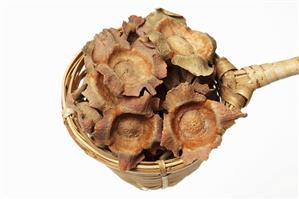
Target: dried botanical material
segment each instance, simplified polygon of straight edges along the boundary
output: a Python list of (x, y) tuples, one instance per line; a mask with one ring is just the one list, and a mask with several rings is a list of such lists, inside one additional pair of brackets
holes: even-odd
[(153, 114), (152, 108), (153, 110), (153, 103), (151, 96), (148, 92), (144, 92), (143, 96), (137, 97), (126, 97), (122, 98), (112, 107), (104, 111), (103, 112), (103, 119), (99, 121), (96, 125), (96, 130), (94, 136), (96, 143), (99, 146), (110, 145), (111, 143), (111, 136), (113, 129), (114, 121), (119, 117), (122, 115), (139, 115), (148, 118), (152, 117), (154, 113)]
[(80, 126), (83, 130), (85, 132), (89, 134), (91, 134), (94, 130), (95, 123), (102, 119), (102, 115), (95, 109), (89, 106), (88, 102), (81, 102), (74, 105), (77, 107), (78, 121)]
[(82, 49), (82, 51), (84, 54), (84, 64), (87, 71), (87, 72), (94, 69), (94, 65), (95, 65), (93, 60), (92, 57), (93, 52), (94, 48), (94, 42), (90, 41), (88, 41)]
[(111, 28), (109, 29), (105, 29), (100, 33), (96, 35), (95, 36), (93, 42), (92, 42), (94, 46), (91, 56), (92, 56), (92, 59), (95, 64), (107, 64), (109, 60), (109, 57), (118, 50), (121, 49), (125, 49), (129, 50), (130, 49), (130, 45), (128, 41), (126, 40), (126, 36), (122, 35), (120, 31), (116, 29)]
[[(87, 57), (92, 57), (85, 59), (89, 62), (87, 64), (93, 63), (93, 68), (95, 68), (104, 76), (104, 84), (110, 87), (109, 88), (116, 96), (121, 94), (127, 96), (139, 96), (142, 89), (144, 88), (148, 90), (152, 95), (156, 95), (155, 87), (162, 83), (161, 79), (165, 77), (167, 73), (166, 70), (167, 65), (154, 48), (151, 48), (139, 40), (129, 38), (131, 31), (135, 31), (136, 28), (143, 23), (141, 18), (135, 17), (130, 17), (129, 23), (123, 25), (124, 34), (121, 34), (121, 31), (113, 29), (105, 30), (101, 33), (95, 36), (95, 39), (84, 48)], [(131, 45), (127, 40), (128, 38), (132, 43)]]
[(238, 110), (230, 110), (221, 103), (206, 99), (205, 95), (208, 91), (207, 86), (198, 84), (195, 86), (187, 83), (183, 83), (168, 92), (164, 104), (164, 106), (168, 113), (164, 115), (163, 129), (161, 141), (161, 145), (172, 151), (177, 158), (181, 149), (182, 151), (182, 158), (186, 164), (190, 163), (195, 160), (206, 160), (211, 150), (219, 145), (221, 140), (221, 136), (227, 128), (234, 124), (234, 120), (240, 117), (246, 116)]
[(171, 59), (172, 64), (177, 65), (197, 76), (207, 76), (212, 74), (214, 70), (214, 67), (210, 67), (207, 63), (212, 62), (213, 58), (216, 48), (216, 43), (214, 39), (207, 34), (198, 31), (194, 31), (188, 28), (183, 17), (167, 11), (158, 9), (156, 12), (152, 13), (146, 18), (144, 25), (136, 31), (141, 35), (148, 37), (150, 41), (154, 44), (163, 58), (167, 59)]
[[(121, 27), (105, 29), (94, 37), (92, 41), (88, 42), (83, 49), (85, 68), (74, 81), (84, 77), (80, 87), (67, 96), (68, 114), (74, 114), (82, 131), (88, 134), (95, 146), (110, 152), (118, 158), (119, 167), (122, 172), (135, 168), (140, 161), (144, 160), (149, 161), (164, 160), (180, 156), (186, 164), (196, 160), (206, 160), (211, 150), (219, 145), (224, 131), (233, 124), (235, 119), (245, 116), (238, 109), (229, 110), (220, 102), (218, 85), (215, 68), (219, 69), (219, 57), (215, 54), (216, 43), (212, 37), (205, 33), (192, 30), (188, 27), (183, 16), (159, 8), (145, 18), (133, 15), (123, 22)], [(72, 88), (78, 86), (77, 82)]]
[(81, 102), (82, 100), (82, 93), (87, 87), (87, 85), (88, 84), (84, 83), (81, 85), (75, 90), (71, 93), (68, 93), (66, 97), (66, 101), (67, 107), (72, 109), (76, 106), (74, 106), (77, 102)]
[(148, 149), (156, 142), (160, 142), (162, 121), (158, 115), (154, 115), (150, 118), (146, 118), (145, 116), (127, 115), (119, 116), (115, 122), (115, 125), (112, 132), (112, 137), (111, 139), (112, 143), (109, 147), (111, 151), (117, 154), (119, 161), (119, 167), (121, 171), (128, 170), (135, 167), (143, 158), (140, 154), (144, 149)]
[(69, 112), (73, 114), (76, 113), (78, 122), (81, 128), (85, 133), (90, 134), (92, 133), (94, 129), (95, 123), (102, 119), (102, 115), (95, 109), (89, 106), (89, 102), (83, 102), (85, 101), (79, 102), (81, 94), (81, 92), (85, 90), (86, 88), (86, 84), (83, 84), (83, 85), (73, 92), (68, 94), (67, 97), (66, 101)]
[(137, 40), (132, 45), (132, 49), (128, 51), (127, 50), (119, 51), (111, 56), (109, 61), (109, 65), (124, 84), (124, 92), (121, 94), (128, 96), (139, 96), (142, 89), (145, 88), (153, 95), (156, 95), (155, 87), (162, 83), (161, 79), (165, 77), (167, 73), (166, 69), (167, 65), (166, 64), (157, 53), (156, 50), (146, 47), (141, 41)]
[(176, 21), (181, 24), (186, 25), (186, 21), (184, 17), (180, 15), (166, 10), (162, 8), (158, 8), (153, 12), (148, 15), (145, 19), (145, 21), (144, 25), (137, 30), (137, 33), (142, 36), (146, 36), (155, 29), (158, 24), (165, 19), (171, 19)]
[[(207, 34), (198, 31), (194, 31), (182, 24), (170, 19), (166, 19), (161, 21), (153, 31), (161, 33), (160, 37), (158, 41), (164, 43), (162, 42), (166, 42), (170, 48), (172, 52), (171, 61), (174, 65), (177, 65), (197, 76), (207, 76), (211, 74), (215, 70), (207, 64), (211, 61), (215, 53), (216, 43), (214, 39)], [(149, 37), (151, 40), (151, 35)]]
[(186, 70), (183, 69), (177, 66), (175, 66), (171, 64), (169, 64), (169, 67), (167, 72), (167, 76), (164, 80), (163, 82), (167, 89), (170, 90), (175, 87), (182, 83), (186, 82), (191, 83), (196, 79), (196, 76)]
[(104, 79), (103, 75), (93, 68), (91, 71), (89, 71), (85, 78), (85, 82), (87, 83), (87, 88), (82, 93), (87, 99), (89, 102), (90, 106), (102, 111), (106, 110), (112, 107), (116, 104), (118, 99), (113, 94), (109, 88), (103, 83)]
[(133, 43), (139, 37), (137, 33), (137, 30), (140, 26), (144, 24), (145, 20), (144, 18), (134, 15), (133, 15), (129, 17), (129, 21), (127, 22), (124, 21), (122, 25), (122, 30), (124, 35), (125, 34), (129, 43)]
[(160, 140), (162, 128), (162, 121), (159, 115), (155, 115), (152, 111), (157, 104), (155, 100), (152, 100), (151, 96), (146, 91), (144, 95), (138, 98), (124, 98), (114, 107), (103, 112), (103, 119), (97, 122), (94, 135), (93, 136), (95, 144), (100, 147), (108, 146), (110, 150), (118, 156), (120, 169), (124, 171), (135, 167), (137, 163), (143, 159), (141, 152), (145, 149), (149, 149), (155, 142), (159, 142)]
[[(164, 77), (163, 85), (167, 88), (166, 92), (171, 89), (174, 88), (180, 84), (185, 82), (189, 83), (193, 85), (200, 84), (206, 84), (208, 89), (208, 90), (205, 96), (209, 99), (216, 101), (220, 101), (218, 93), (216, 87), (216, 83), (213, 76), (208, 76), (202, 77), (204, 76), (197, 77), (192, 74), (189, 72), (179, 67), (171, 65), (169, 65), (167, 77), (165, 79)], [(166, 94), (163, 93), (165, 97)], [(166, 97), (162, 98), (165, 99), (165, 98)]]

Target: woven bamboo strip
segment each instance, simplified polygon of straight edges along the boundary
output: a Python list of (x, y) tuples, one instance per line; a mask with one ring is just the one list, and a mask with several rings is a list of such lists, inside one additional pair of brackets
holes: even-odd
[(219, 87), (220, 95), (222, 99), (227, 106), (231, 108), (241, 108), (245, 106), (249, 102), (254, 91), (255, 90), (278, 80), (295, 75), (299, 74), (299, 57), (295, 57), (293, 58), (276, 62), (263, 64), (259, 65), (254, 65), (242, 68), (238, 70), (225, 58), (219, 58), (216, 68), (218, 78), (220, 83)]

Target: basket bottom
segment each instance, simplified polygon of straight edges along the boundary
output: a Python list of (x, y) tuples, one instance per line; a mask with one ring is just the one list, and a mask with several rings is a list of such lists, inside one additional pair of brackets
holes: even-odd
[(147, 173), (143, 173), (131, 171), (123, 173), (122, 173), (117, 170), (111, 168), (112, 171), (116, 174), (122, 179), (128, 183), (133, 185), (138, 188), (142, 190), (153, 190), (157, 189), (170, 187), (175, 185), (181, 181), (187, 176), (189, 175), (197, 169), (198, 169), (202, 161), (197, 161), (183, 168), (178, 171), (172, 172), (167, 173), (167, 175), (155, 174)]

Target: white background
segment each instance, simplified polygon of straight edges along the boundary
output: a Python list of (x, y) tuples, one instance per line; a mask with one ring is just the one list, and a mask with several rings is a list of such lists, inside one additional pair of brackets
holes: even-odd
[(298, 7), (295, 1), (218, 1), (174, 1), (130, 0), (118, 2), (114, 0), (100, 1), (44, 1), (32, 0), (30, 1), (8, 1), (1, 4), (1, 57), (1, 68), (0, 72), (1, 88), (0, 92), (1, 106), (1, 171), (0, 175), (2, 198), (112, 198), (116, 197), (127, 198), (189, 198), (222, 197), (296, 197), (298, 193), (298, 133), (299, 111), (298, 104), (299, 98), (298, 75), (272, 84), (255, 92), (249, 106), (242, 110), (248, 113), (248, 118), (238, 120), (236, 125), (226, 132), (221, 146), (212, 152), (208, 161), (203, 163), (199, 169), (174, 187), (163, 190), (143, 192), (121, 180), (102, 164), (86, 155), (75, 143), (68, 134), (62, 122), (60, 104), (61, 85), (64, 71), (73, 57), (91, 37), (105, 27), (118, 27), (131, 14), (146, 16), (157, 7), (162, 7), (185, 16), (188, 24), (191, 28), (209, 33), (218, 41), (217, 53), (230, 59), (236, 66), (240, 67), (274, 61), (298, 56)]

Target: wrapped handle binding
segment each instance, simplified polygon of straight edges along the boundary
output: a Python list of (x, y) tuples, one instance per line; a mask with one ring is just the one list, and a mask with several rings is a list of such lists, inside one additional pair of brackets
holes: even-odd
[(238, 70), (235, 66), (230, 63), (225, 57), (217, 59), (216, 69), (219, 85), (219, 92), (222, 99), (226, 106), (232, 109), (235, 108), (241, 108), (247, 105), (255, 89), (262, 87), (271, 83), (278, 80), (291, 76), (299, 74), (299, 57), (295, 57), (290, 59), (285, 60), (276, 62), (263, 64), (259, 65), (254, 65), (242, 68)]

